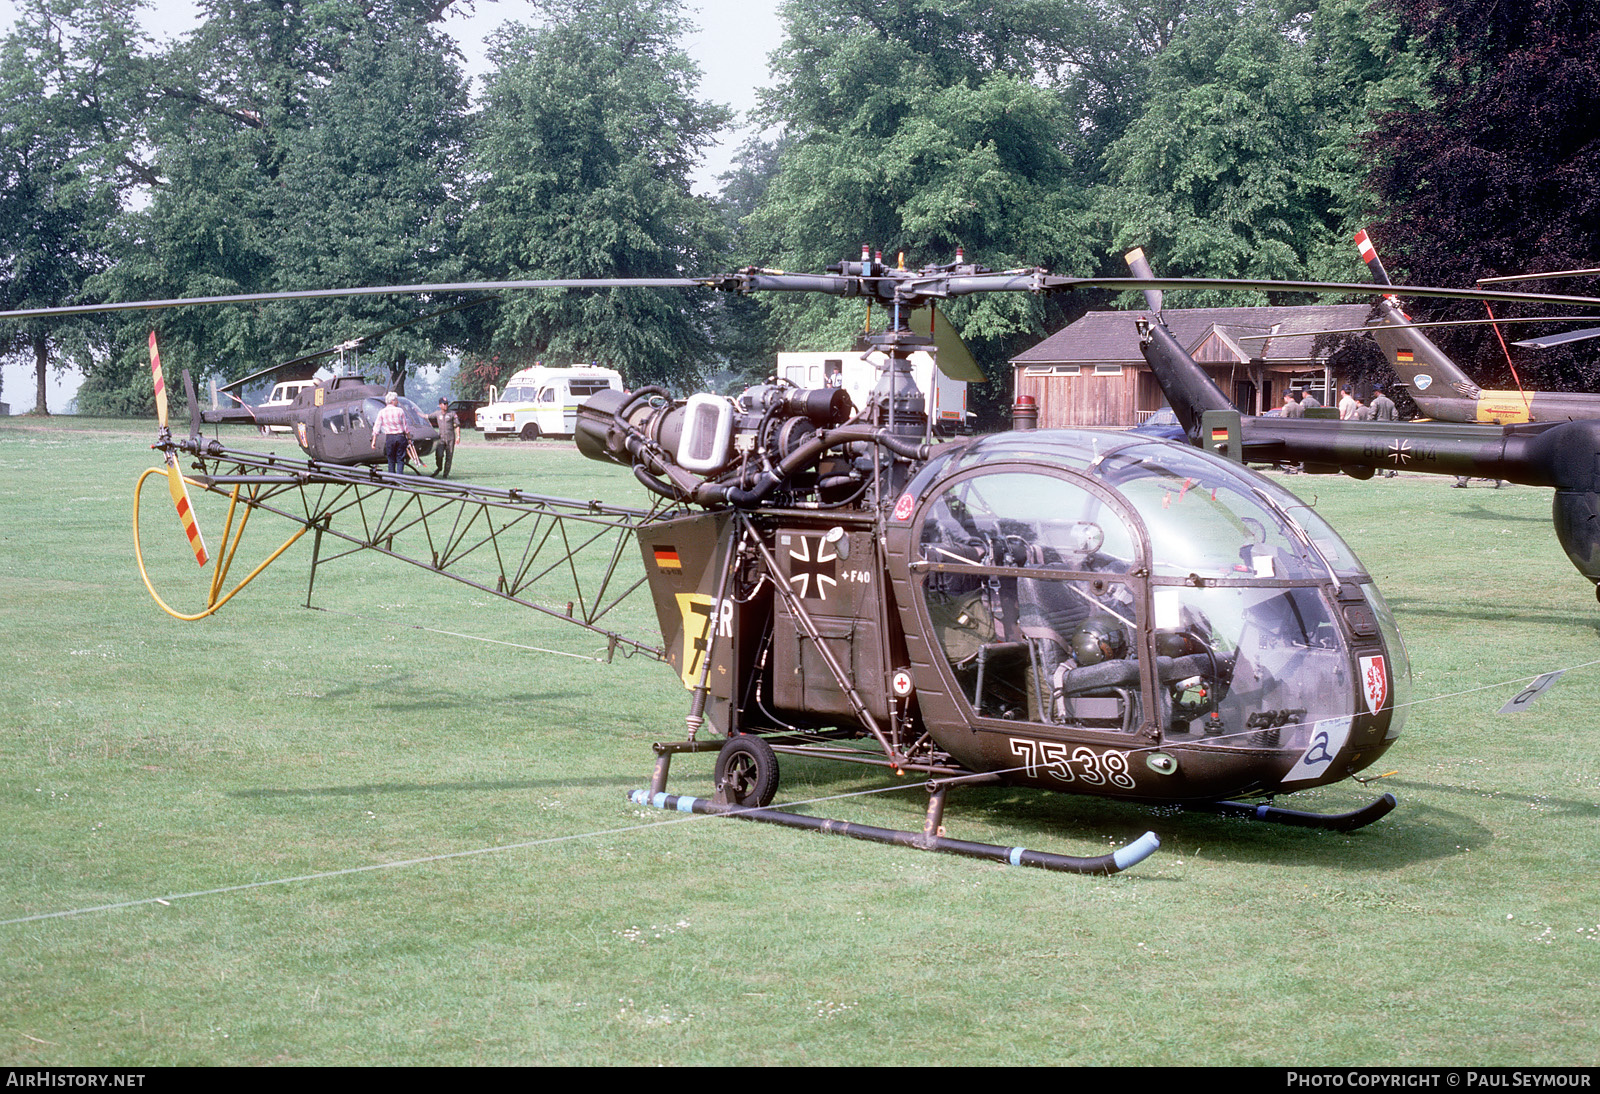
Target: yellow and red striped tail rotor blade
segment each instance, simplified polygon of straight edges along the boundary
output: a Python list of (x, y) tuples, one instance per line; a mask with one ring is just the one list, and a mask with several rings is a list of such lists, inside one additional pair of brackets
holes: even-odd
[(164, 428), (168, 425), (168, 407), (165, 384), (157, 344), (156, 332), (151, 331), (149, 338), (149, 349), (159, 427)]
[(168, 453), (167, 458), (167, 472), (169, 480), (169, 489), (189, 543), (199, 565), (204, 566), (209, 560), (209, 555), (191, 505), (186, 485), (175, 455)]

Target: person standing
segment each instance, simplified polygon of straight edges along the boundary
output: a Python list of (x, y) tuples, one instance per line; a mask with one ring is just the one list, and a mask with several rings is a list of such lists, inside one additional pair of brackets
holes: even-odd
[(1397, 421), (1396, 404), (1388, 397), (1381, 384), (1374, 387), (1374, 395), (1371, 403), (1374, 419), (1381, 421)]
[[(1392, 422), (1397, 420), (1396, 404), (1386, 394), (1382, 385), (1375, 385), (1373, 398), (1370, 405), (1374, 420)], [(1397, 472), (1393, 467), (1379, 471), (1380, 476), (1392, 478), (1397, 477)]]
[(1347, 384), (1342, 387), (1342, 397), (1338, 404), (1339, 420), (1352, 420), (1358, 405), (1357, 401), (1354, 397), (1352, 386)]
[(460, 427), (459, 418), (449, 407), (447, 399), (440, 397), (437, 423), (439, 438), (434, 448), (435, 464), (435, 477), (443, 478), (447, 477), (453, 460), (453, 452), (460, 439)]
[(401, 473), (404, 469), (406, 454), (410, 444), (409, 428), (404, 412), (398, 404), (398, 395), (393, 391), (386, 393), (384, 409), (380, 410), (373, 425), (371, 449), (376, 450), (380, 434), (384, 439), (384, 451), (390, 473)]
[(1303, 418), (1305, 414), (1305, 408), (1299, 397), (1299, 392), (1286, 391), (1283, 404), (1282, 416), (1286, 418)]

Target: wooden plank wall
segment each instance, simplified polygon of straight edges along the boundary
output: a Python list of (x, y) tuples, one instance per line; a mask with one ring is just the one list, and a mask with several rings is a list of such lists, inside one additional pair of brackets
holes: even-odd
[[(1126, 369), (1119, 375), (1096, 375), (1091, 372), (1077, 376), (1029, 376), (1020, 368), (1016, 380), (1016, 395), (1033, 395), (1040, 410), (1039, 428), (1068, 428), (1078, 426), (1103, 426), (1124, 427), (1136, 424), (1137, 393), (1142, 370)], [(1144, 374), (1153, 387), (1153, 377)]]

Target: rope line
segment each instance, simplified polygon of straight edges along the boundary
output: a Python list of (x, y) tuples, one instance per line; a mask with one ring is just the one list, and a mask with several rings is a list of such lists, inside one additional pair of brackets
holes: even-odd
[[(0, 927), (155, 904), (165, 906), (179, 900), (241, 892), (251, 890), (429, 864), (437, 862), (481, 856), (498, 852), (532, 848), (607, 836), (625, 835), (688, 822), (723, 819), (732, 814), (712, 815), (685, 814), (647, 823), (544, 838), (365, 865), (206, 889), (42, 913), (0, 920)], [(892, 792), (920, 787), (922, 783), (905, 783), (783, 803), (787, 808)]]
[[(292, 876), (36, 914), (0, 920), (1, 927), (150, 905), (168, 906), (175, 901), (416, 866), (501, 852), (548, 846), (598, 837), (625, 835), (689, 822), (717, 819), (727, 816), (686, 814), (648, 823), (544, 838)], [(443, 630), (332, 609), (315, 608), (319, 611), (525, 650), (599, 662), (598, 658)], [(1395, 706), (1395, 710), (1530, 682), (1552, 671), (1565, 672), (1600, 665), (1600, 658), (1562, 668), (1414, 700)], [(782, 809), (900, 791), (924, 785), (918, 781), (782, 803)], [(1028, 764), (984, 773), (1001, 775), (1027, 770)], [(1248, 730), (1207, 739), (1213, 742), (1231, 736), (1243, 736), (1260, 730)], [(1152, 751), (1160, 745), (1127, 750), (1131, 752)]]

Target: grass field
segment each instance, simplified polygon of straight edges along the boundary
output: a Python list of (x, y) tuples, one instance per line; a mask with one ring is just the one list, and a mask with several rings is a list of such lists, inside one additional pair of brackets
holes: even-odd
[[(1450, 479), (1283, 479), (1343, 531), (1387, 592), (1413, 656), (1417, 705), (1376, 786), (1347, 783), (1296, 798), (1319, 810), (1350, 808), (1389, 788), (1401, 808), (1357, 834), (1311, 832), (1028, 791), (968, 790), (953, 796), (946, 823), (957, 837), (1093, 854), (1154, 828), (1163, 848), (1134, 871), (1108, 879), (1062, 876), (721, 820), (667, 816), (627, 804), (625, 792), (648, 782), (651, 742), (680, 735), (686, 696), (668, 667), (638, 659), (607, 666), (413, 629), (412, 624), (547, 647), (561, 636), (462, 587), (380, 559), (349, 559), (318, 573), (317, 611), (304, 610), (306, 541), (214, 619), (184, 625), (157, 611), (132, 565), (129, 488), (150, 459), (148, 426), (66, 419), (0, 422), (0, 921), (0, 1057), (6, 1064), (1600, 1064), (1595, 982), (1600, 979), (1600, 610), (1553, 540), (1547, 490), (1450, 489)], [(633, 481), (554, 444), (491, 446), (472, 441), (457, 456), (458, 477), (570, 496), (638, 499)], [(875, 774), (786, 760), (780, 802), (880, 787)], [(814, 805), (815, 812), (900, 828), (921, 825), (916, 789)], [(1529, 677), (1559, 667), (1571, 671), (1526, 714), (1495, 713)], [(672, 789), (708, 793), (710, 756), (678, 759)], [(148, 538), (177, 534), (164, 494), (151, 492)], [(286, 531), (251, 526), (263, 554)]]

